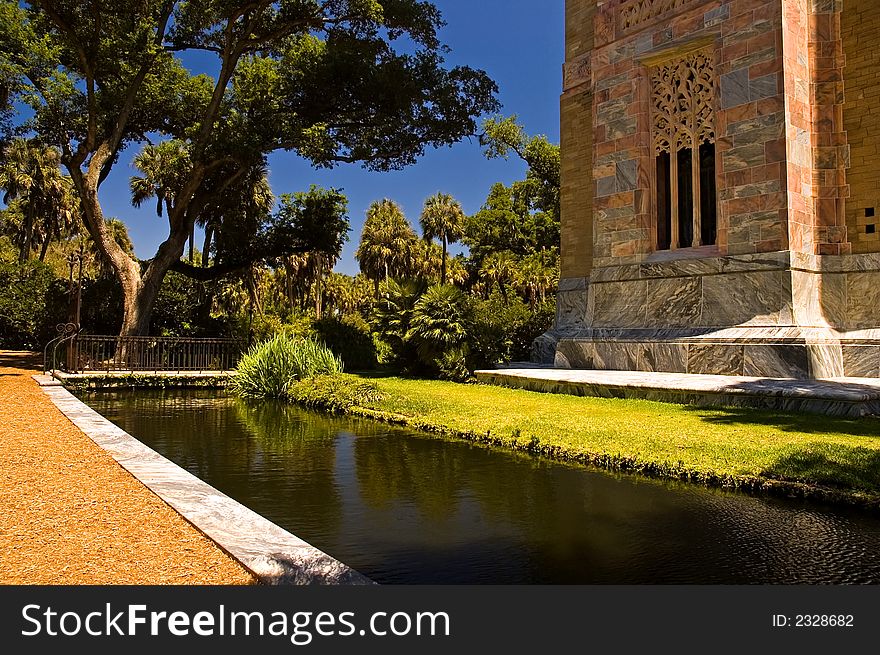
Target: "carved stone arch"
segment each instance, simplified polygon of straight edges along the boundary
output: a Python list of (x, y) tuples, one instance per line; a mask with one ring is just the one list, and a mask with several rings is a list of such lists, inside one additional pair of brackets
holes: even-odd
[[(707, 176), (706, 166), (711, 165), (714, 174), (714, 148), (708, 149), (703, 145), (715, 145), (715, 83), (714, 60), (711, 51), (701, 50), (650, 67), (652, 144), (658, 161), (658, 195), (656, 199), (658, 217), (664, 206), (669, 215), (661, 219), (668, 222), (670, 234), (658, 239), (658, 248), (665, 249), (667, 238), (669, 249), (705, 245), (707, 240), (714, 242), (716, 212), (715, 207), (714, 177), (711, 184), (702, 183)], [(679, 208), (687, 206), (692, 222), (679, 223)], [(690, 242), (680, 243), (679, 232), (691, 232)], [(706, 225), (702, 216), (704, 207), (709, 209), (707, 219)], [(689, 175), (683, 170), (684, 180), (679, 173), (679, 168), (689, 168)], [(679, 196), (680, 188), (690, 197)]]

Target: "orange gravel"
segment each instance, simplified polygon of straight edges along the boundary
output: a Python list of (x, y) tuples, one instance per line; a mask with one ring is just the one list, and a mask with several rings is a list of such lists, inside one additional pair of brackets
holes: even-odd
[(35, 358), (26, 354), (0, 351), (0, 584), (254, 584), (255, 578), (121, 467), (64, 416), (30, 377), (35, 371)]

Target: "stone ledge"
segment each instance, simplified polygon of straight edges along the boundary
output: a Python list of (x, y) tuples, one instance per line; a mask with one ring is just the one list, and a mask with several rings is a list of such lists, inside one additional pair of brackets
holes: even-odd
[(541, 392), (612, 398), (631, 398), (709, 407), (750, 407), (760, 409), (814, 413), (855, 418), (880, 414), (880, 380), (855, 378), (816, 380), (779, 379), (732, 376), (585, 370), (540, 369), (478, 370), (475, 375), (480, 382)]
[(46, 381), (49, 376), (34, 376), (50, 399), (67, 418), (130, 473), (195, 527), (248, 569), (264, 583), (274, 585), (365, 585), (374, 584), (371, 580), (222, 493), (145, 445), (86, 405), (57, 383), (53, 384)]

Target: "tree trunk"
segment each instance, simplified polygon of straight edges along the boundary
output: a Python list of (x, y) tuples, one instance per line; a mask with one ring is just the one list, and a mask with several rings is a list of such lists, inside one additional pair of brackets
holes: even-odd
[(195, 226), (194, 224), (190, 227), (189, 242), (189, 262), (194, 265), (194, 234)]
[(99, 147), (89, 161), (88, 170), (84, 171), (74, 164), (67, 167), (80, 197), (84, 222), (89, 233), (101, 254), (114, 270), (123, 292), (123, 319), (119, 337), (144, 336), (148, 334), (153, 307), (163, 280), (171, 266), (181, 258), (190, 230), (191, 221), (184, 206), (176, 207), (169, 217), (172, 228), (168, 238), (159, 247), (156, 254), (143, 271), (140, 263), (127, 254), (109, 232), (98, 196), (97, 189), (103, 164), (114, 154), (106, 143)]
[(212, 242), (214, 229), (213, 225), (210, 221), (205, 228), (205, 237), (202, 255), (202, 266), (206, 267), (209, 266), (209, 255)]
[(447, 239), (444, 233), (442, 240), (442, 249), (441, 272), (441, 285), (446, 285), (447, 269)]
[(23, 236), (20, 249), (19, 258), (19, 263), (24, 264), (30, 257), (30, 253), (33, 239), (34, 221), (33, 210), (28, 202), (28, 207), (24, 213)]
[(39, 259), (41, 263), (45, 261), (45, 259), (51, 239), (49, 233), (47, 233), (45, 238), (42, 244)]
[(317, 265), (316, 270), (315, 285), (315, 301), (316, 319), (318, 320), (322, 319), (323, 299), (322, 281), (323, 265), (323, 256), (317, 252), (316, 257)]

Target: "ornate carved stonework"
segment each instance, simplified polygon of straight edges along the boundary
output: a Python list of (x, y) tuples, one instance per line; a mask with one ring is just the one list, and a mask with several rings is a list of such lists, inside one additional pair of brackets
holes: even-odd
[(685, 148), (697, 149), (701, 143), (715, 143), (714, 116), (714, 68), (712, 54), (705, 52), (697, 52), (675, 61), (655, 67), (651, 70), (652, 88), (652, 134), (655, 154), (676, 152)]
[(591, 82), (591, 54), (587, 53), (565, 64), (563, 72), (564, 77), (563, 84), (563, 90), (567, 91), (583, 84)]
[(674, 11), (682, 10), (696, 1), (694, 0), (631, 0), (622, 5), (618, 12), (620, 23), (620, 31), (625, 32), (637, 28), (644, 23)]

